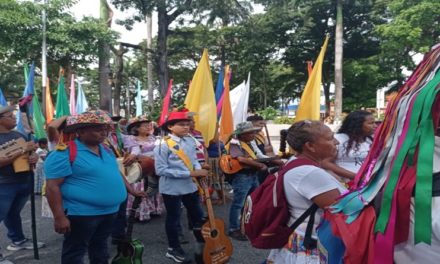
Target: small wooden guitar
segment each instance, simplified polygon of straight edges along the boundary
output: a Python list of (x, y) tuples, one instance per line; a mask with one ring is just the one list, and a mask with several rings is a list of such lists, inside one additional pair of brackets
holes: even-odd
[(5, 158), (11, 157), (15, 155), (20, 153), (22, 154), (26, 151), (27, 147), (27, 142), (22, 138), (18, 138), (13, 140), (12, 140), (0, 145), (0, 157)]
[(231, 242), (229, 238), (225, 233), (225, 227), (224, 223), (221, 219), (215, 218), (210, 196), (207, 184), (205, 179), (199, 179), (200, 186), (203, 190), (204, 197), (207, 209), (208, 215), (208, 220), (202, 227), (202, 235), (205, 241), (203, 253), (203, 260), (204, 264), (222, 264), (227, 263), (232, 255), (233, 251), (233, 247)]
[[(219, 161), (219, 164), (220, 168), (224, 173), (229, 174), (233, 174), (241, 170), (242, 169), (247, 168), (241, 164), (236, 158), (233, 158), (229, 155), (222, 155)], [(274, 160), (278, 160), (281, 158), (277, 157), (269, 157), (271, 158), (254, 159), (254, 161), (259, 162), (269, 162)]]
[(136, 211), (142, 201), (142, 197), (135, 197), (129, 216), (127, 230), (125, 239), (118, 244), (117, 250), (118, 250), (117, 254), (113, 259), (111, 263), (114, 264), (142, 264), (142, 257), (144, 249), (144, 245), (141, 241), (136, 239), (132, 239), (132, 234)]

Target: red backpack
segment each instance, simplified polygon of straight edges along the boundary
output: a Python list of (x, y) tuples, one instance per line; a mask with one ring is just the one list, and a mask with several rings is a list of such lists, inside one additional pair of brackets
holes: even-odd
[(310, 214), (309, 224), (307, 228), (306, 237), (311, 235), (315, 213), (318, 207), (314, 204), (301, 215), (291, 227), (287, 226), (290, 216), (284, 189), (284, 174), (294, 168), (304, 165), (309, 165), (318, 166), (315, 162), (305, 159), (296, 159), (287, 163), (277, 172), (268, 176), (262, 185), (261, 185), (247, 197), (246, 203), (242, 215), (242, 227), (244, 227), (244, 232), (250, 241), (253, 247), (263, 249), (282, 248), (288, 241), (289, 237), (298, 225), (301, 224)]

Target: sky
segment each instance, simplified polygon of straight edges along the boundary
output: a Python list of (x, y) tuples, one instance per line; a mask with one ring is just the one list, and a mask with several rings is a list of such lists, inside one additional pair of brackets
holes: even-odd
[[(118, 20), (122, 20), (135, 14), (136, 10), (133, 9), (122, 12), (111, 5), (111, 7), (114, 13), (113, 18), (112, 29), (120, 33), (120, 39), (118, 40), (125, 42), (133, 44), (139, 44), (142, 40), (146, 38), (146, 22), (136, 23), (131, 31), (126, 30), (125, 27), (116, 24), (115, 21)], [(70, 10), (77, 19), (80, 19), (85, 16), (99, 17), (99, 12), (100, 0), (80, 0), (77, 4), (73, 6)], [(152, 25), (153, 29), (153, 36), (157, 35), (157, 15), (153, 14), (153, 21)]]

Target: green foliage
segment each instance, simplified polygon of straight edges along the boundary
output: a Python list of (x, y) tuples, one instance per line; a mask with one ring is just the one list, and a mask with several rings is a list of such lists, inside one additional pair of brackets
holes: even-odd
[(278, 111), (272, 107), (270, 106), (262, 110), (257, 112), (260, 116), (261, 116), (266, 120), (274, 120), (274, 118), (278, 115)]
[[(0, 61), (3, 65), (0, 69), (0, 86), (9, 97), (20, 97), (24, 87), (24, 82), (22, 70), (23, 64), (34, 61), (38, 68), (41, 63), (42, 20), (41, 14), (44, 7), (47, 13), (47, 40), (48, 52), (47, 56), (49, 77), (52, 81), (51, 86), (54, 92), (58, 78), (59, 66), (68, 69), (68, 73), (77, 72), (88, 67), (92, 63), (97, 63), (98, 49), (97, 42), (102, 41), (113, 44), (117, 33), (108, 30), (105, 24), (94, 18), (86, 17), (78, 22), (68, 10), (76, 1), (68, 0), (52, 0), (46, 5), (39, 4), (29, 1), (0, 0)], [(36, 85), (38, 91), (40, 87), (41, 79)], [(97, 89), (95, 86), (89, 89)], [(85, 88), (87, 93), (89, 88)]]
[(287, 116), (280, 116), (282, 117), (277, 117), (274, 121), (275, 124), (293, 124), (294, 122), (294, 118), (291, 118)]

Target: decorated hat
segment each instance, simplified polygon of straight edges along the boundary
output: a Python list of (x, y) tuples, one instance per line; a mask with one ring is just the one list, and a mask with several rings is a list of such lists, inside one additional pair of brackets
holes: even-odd
[(16, 106), (14, 105), (10, 105), (12, 106), (0, 106), (0, 115), (2, 115), (2, 114), (14, 111), (16, 108)]
[(239, 135), (252, 132), (257, 132), (261, 130), (261, 128), (252, 126), (254, 125), (251, 123), (253, 122), (248, 121), (244, 122), (237, 124), (235, 131), (232, 133), (235, 135)]
[(128, 122), (127, 127), (127, 131), (130, 132), (132, 128), (133, 128), (137, 125), (143, 123), (148, 123), (152, 121), (145, 116), (139, 116), (137, 117), (131, 118)]
[(112, 124), (112, 121), (110, 117), (105, 111), (101, 110), (93, 110), (95, 111), (90, 111), (82, 113), (83, 114), (73, 115), (68, 117), (66, 122), (66, 126), (64, 130), (65, 133), (71, 133), (77, 130), (77, 129), (94, 126), (104, 125), (108, 125)]

